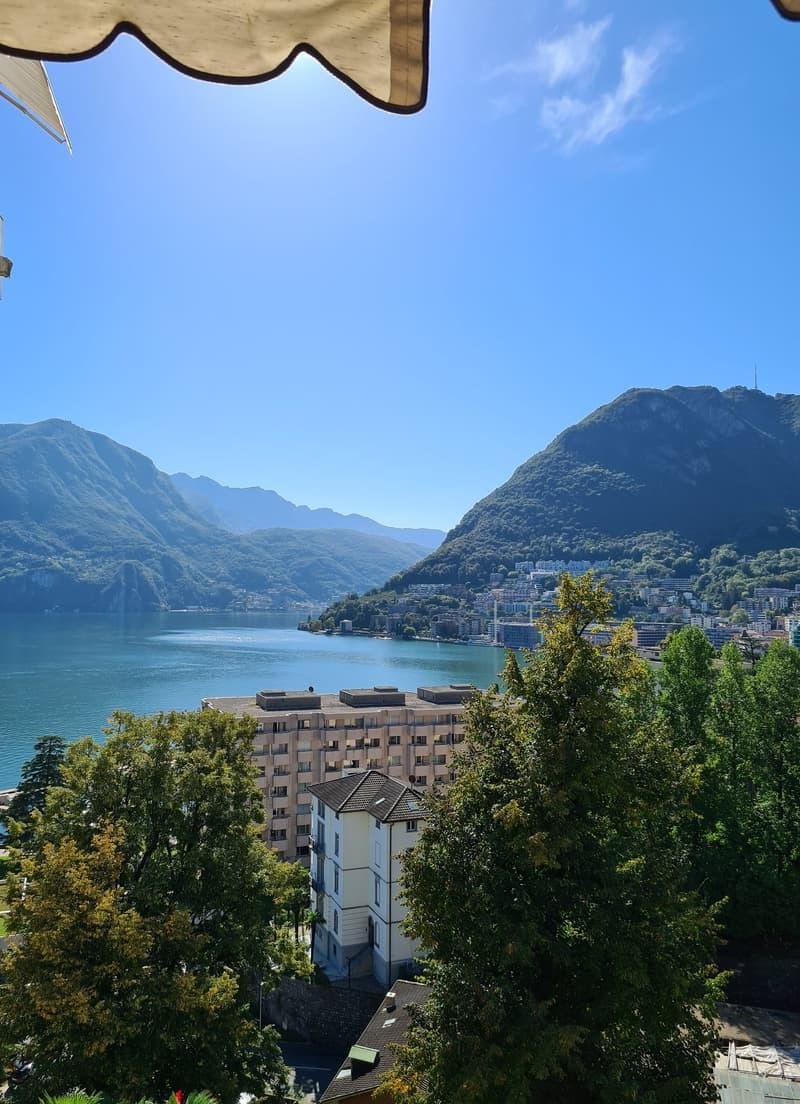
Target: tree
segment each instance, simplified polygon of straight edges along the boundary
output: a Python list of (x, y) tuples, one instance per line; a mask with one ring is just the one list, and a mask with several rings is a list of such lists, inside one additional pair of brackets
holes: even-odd
[(662, 653), (662, 668), (659, 675), (661, 687), (660, 706), (677, 744), (701, 756), (705, 744), (704, 727), (714, 683), (714, 650), (701, 628), (687, 625), (668, 638)]
[(61, 783), (62, 769), (66, 748), (65, 741), (58, 735), (48, 735), (38, 739), (34, 745), (34, 756), (22, 766), (18, 788), (4, 815), (4, 819), (7, 824), (12, 820), (19, 822), (25, 826), (24, 833), (26, 838), (30, 831), (30, 821), (33, 813), (44, 809), (46, 795), (50, 788)]
[(4, 1041), (23, 1046), (34, 1067), (23, 1093), (28, 1098), (74, 1085), (124, 1099), (166, 1098), (174, 1087), (210, 1090), (225, 1104), (247, 1091), (260, 1096), (283, 1091), (285, 1074), (273, 1029), (260, 1030), (251, 1013), (254, 983), (261, 978), (271, 987), (285, 970), (299, 969), (304, 958), (280, 920), (278, 898), (287, 876), (277, 857), (258, 837), (262, 808), (250, 759), (255, 722), (209, 711), (146, 718), (117, 713), (104, 746), (87, 739), (71, 746), (63, 763), (63, 786), (50, 790), (43, 814), (36, 819), (29, 854), (17, 857), (22, 872), (12, 885), (10, 927), (24, 937), (3, 958), (5, 985), (0, 993), (0, 1032)]
[(763, 939), (796, 944), (800, 936), (800, 829), (800, 651), (781, 641), (773, 643), (757, 665), (754, 678), (755, 703), (752, 745), (748, 759), (751, 804), (749, 850), (757, 888), (756, 905), (761, 915), (755, 933)]
[(293, 928), (295, 941), (300, 942), (300, 927), (306, 919), (310, 909), (310, 871), (298, 863), (281, 863), (276, 868), (276, 905)]
[(705, 764), (702, 778), (701, 823), (702, 842), (694, 878), (711, 899), (727, 898), (724, 916), (728, 932), (739, 935), (750, 932), (753, 909), (758, 910), (756, 886), (753, 881), (752, 822), (753, 811), (751, 798), (753, 739), (757, 718), (753, 681), (746, 669), (743, 654), (735, 642), (729, 642), (722, 648), (720, 668), (709, 703), (706, 747), (703, 753)]
[(407, 856), (402, 877), (410, 929), (428, 956), (429, 1001), (417, 1013), (389, 1085), (400, 1100), (468, 1104), (496, 1100), (509, 1104), (646, 1101), (650, 1104), (686, 1104), (715, 1099), (712, 1076), (715, 1034), (712, 1019), (720, 988), (712, 967), (717, 935), (714, 913), (686, 888), (683, 820), (695, 794), (695, 780), (657, 711), (653, 675), (634, 654), (630, 625), (618, 630), (606, 651), (589, 644), (584, 635), (589, 624), (608, 620), (612, 603), (605, 588), (588, 579), (561, 579), (558, 614), (544, 624), (544, 647), (528, 657), (522, 671), (513, 659), (506, 668), (507, 694), (478, 696), (469, 712), (468, 743), (452, 787), (429, 797), (421, 842)]

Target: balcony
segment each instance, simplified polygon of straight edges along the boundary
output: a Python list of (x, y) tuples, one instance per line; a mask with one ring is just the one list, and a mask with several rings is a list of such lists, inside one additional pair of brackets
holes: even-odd
[(363, 749), (365, 745), (365, 741), (364, 738), (360, 738), (356, 739), (348, 739), (346, 742), (346, 749), (351, 750)]

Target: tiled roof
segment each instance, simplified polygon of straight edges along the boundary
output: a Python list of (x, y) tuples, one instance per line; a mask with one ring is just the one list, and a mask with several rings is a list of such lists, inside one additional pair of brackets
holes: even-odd
[(337, 812), (348, 811), (366, 811), (387, 778), (383, 773), (376, 771), (364, 771), (347, 775), (309, 786), (309, 791), (326, 805)]
[(338, 812), (368, 812), (379, 821), (386, 823), (423, 817), (421, 802), (421, 793), (410, 786), (375, 770), (356, 773), (310, 786), (309, 791), (326, 805)]
[[(321, 1098), (321, 1104), (331, 1101), (339, 1101), (372, 1093), (394, 1064), (395, 1054), (393, 1047), (404, 1042), (409, 1024), (409, 1005), (423, 1005), (429, 994), (428, 987), (419, 983), (397, 980), (357, 1042), (357, 1045), (378, 1052), (377, 1064), (353, 1075), (351, 1059), (347, 1057)], [(389, 1010), (393, 1003), (395, 1009)]]

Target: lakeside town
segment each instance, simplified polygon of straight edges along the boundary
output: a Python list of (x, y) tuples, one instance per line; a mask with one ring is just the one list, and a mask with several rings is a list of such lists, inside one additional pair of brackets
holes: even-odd
[[(464, 584), (414, 583), (385, 603), (381, 612), (372, 612), (368, 599), (340, 598), (337, 609), (352, 604), (357, 610), (354, 618), (343, 617), (336, 623), (329, 618), (300, 622), (300, 630), (401, 637), (406, 639), (451, 641), (516, 649), (534, 649), (542, 642), (537, 620), (556, 607), (559, 576), (579, 576), (590, 571), (608, 586), (615, 599), (615, 609), (633, 622), (635, 647), (653, 659), (672, 632), (683, 625), (699, 626), (712, 646), (719, 650), (726, 642), (737, 641), (751, 655), (762, 654), (773, 640), (787, 640), (800, 647), (800, 586), (753, 586), (752, 594), (740, 596), (731, 609), (719, 610), (696, 593), (697, 577), (661, 577), (615, 569), (610, 561), (566, 560), (517, 561), (511, 571), (491, 572), (486, 589), (473, 589)], [(614, 623), (588, 630), (595, 643), (608, 643)]]

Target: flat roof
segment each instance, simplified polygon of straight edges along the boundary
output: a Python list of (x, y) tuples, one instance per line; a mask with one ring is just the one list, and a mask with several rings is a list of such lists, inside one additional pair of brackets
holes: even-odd
[[(293, 714), (303, 713), (370, 714), (376, 714), (387, 710), (410, 709), (436, 713), (442, 711), (442, 705), (420, 698), (415, 691), (402, 691), (405, 695), (405, 705), (350, 706), (342, 702), (337, 694), (319, 694), (320, 707), (301, 709), (288, 707), (284, 710), (275, 709), (265, 710), (257, 705), (255, 693), (249, 696), (207, 697), (202, 699), (203, 706), (242, 716), (249, 716), (259, 719), (274, 717), (282, 712)], [(452, 712), (452, 708), (448, 707), (448, 712)]]

